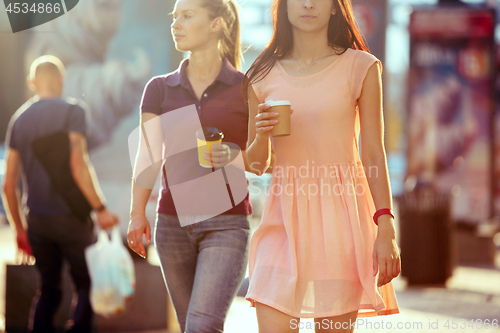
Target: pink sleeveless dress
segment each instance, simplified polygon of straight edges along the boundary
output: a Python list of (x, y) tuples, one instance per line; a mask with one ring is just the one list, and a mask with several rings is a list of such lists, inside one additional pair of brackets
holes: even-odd
[(349, 49), (326, 68), (315, 74), (298, 78), (290, 76), (278, 62), (263, 80), (252, 85), (260, 103), (271, 100), (290, 100), (294, 112), (291, 118), (291, 136), (271, 138), (276, 158), (276, 162), (260, 225), (255, 231), (251, 239), (249, 263), (250, 285), (246, 298), (254, 306), (256, 302), (263, 303), (291, 316), (306, 318), (319, 318), (339, 315), (358, 310), (358, 317), (393, 314), (400, 312), (391, 282), (379, 288), (375, 285), (377, 276), (373, 276), (372, 255), (377, 228), (372, 219), (375, 208), (366, 177), (368, 173), (377, 170), (364, 170), (358, 153), (359, 115), (357, 103), (367, 71), (372, 64), (377, 63), (381, 66), (379, 60), (367, 52)]

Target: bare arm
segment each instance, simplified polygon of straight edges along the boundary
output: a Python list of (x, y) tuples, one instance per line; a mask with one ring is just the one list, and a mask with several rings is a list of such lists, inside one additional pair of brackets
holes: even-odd
[(21, 165), (19, 153), (14, 149), (8, 148), (6, 152), (6, 170), (3, 188), (3, 201), (8, 204), (5, 206), (8, 219), (12, 227), (17, 231), (26, 229), (26, 220), (22, 210), (20, 192), (18, 186), (21, 173)]
[(130, 210), (131, 219), (135, 215), (144, 215), (145, 217), (145, 212), (147, 204), (152, 192), (152, 189), (146, 189), (141, 187), (136, 184), (135, 180), (132, 180), (132, 193), (131, 212)]
[[(383, 118), (381, 73), (378, 65), (374, 64), (370, 68), (364, 81), (361, 95), (358, 101), (360, 114), (362, 161), (365, 168), (370, 189), (377, 210), (383, 208), (392, 209), (392, 201), (384, 143), (384, 129)], [(374, 271), (379, 270), (379, 285), (386, 284), (400, 273), (400, 260), (395, 238), (394, 221), (390, 215), (383, 215), (378, 218), (379, 227), (373, 255), (374, 261)]]
[(18, 185), (22, 169), (20, 156), (17, 150), (10, 148), (8, 148), (6, 152), (6, 169), (2, 194), (3, 202), (6, 203), (5, 207), (8, 220), (12, 227), (15, 231), (18, 249), (18, 252), (21, 256), (21, 262), (26, 263), (28, 262), (32, 254), (28, 239), (26, 230), (27, 226), (21, 203), (21, 197)]
[(268, 170), (270, 166), (274, 164), (274, 160), (270, 138), (270, 133), (274, 125), (277, 124), (277, 114), (265, 111), (270, 107), (266, 104), (260, 104), (251, 86), (248, 90), (249, 102), (249, 123), (246, 155), (249, 171), (259, 175), (261, 175)]
[[(153, 169), (149, 169), (146, 174), (141, 175), (141, 184), (144, 184), (144, 188), (138, 185), (135, 178), (139, 162), (139, 153), (135, 161), (134, 174), (134, 178), (132, 181), (132, 199), (131, 204), (130, 219), (127, 236), (129, 247), (145, 259), (146, 253), (143, 243), (143, 234), (148, 245), (151, 243), (151, 229), (148, 221), (146, 217), (146, 209), (147, 203), (151, 195), (153, 186), (162, 165), (158, 163)], [(146, 148), (139, 142), (139, 151), (151, 148), (150, 140), (161, 140), (161, 127), (149, 132), (144, 135), (144, 123), (158, 116), (152, 113), (142, 113), (140, 121), (141, 126), (140, 135), (145, 138)]]
[(266, 170), (265, 173), (272, 173), (275, 163), (275, 155), (272, 145), (271, 148), (271, 155), (270, 164)]
[(152, 192), (152, 189), (146, 189), (137, 185), (134, 179), (132, 181), (132, 196), (130, 218), (127, 235), (128, 244), (131, 249), (142, 257), (146, 259), (146, 252), (143, 243), (143, 235), (145, 235), (146, 244), (151, 244), (151, 228), (147, 219), (145, 210), (146, 210), (147, 203)]
[(69, 134), (71, 151), (70, 156), (70, 164), (73, 177), (78, 186), (86, 198), (93, 209), (97, 209), (105, 203), (104, 197), (98, 183), (93, 166), (90, 161), (87, 150), (86, 140), (83, 134), (76, 132), (70, 132)]
[[(367, 173), (367, 176), (371, 192), (377, 209), (386, 208), (392, 209), (392, 203), (386, 159), (386, 154), (384, 146), (384, 129), (382, 105), (382, 87), (380, 77), (380, 73), (378, 65), (374, 64), (369, 70), (364, 82), (361, 96), (358, 101), (360, 110), (361, 140), (362, 160)], [(388, 216), (384, 215), (379, 219), (390, 223), (391, 221), (381, 218)]]
[(70, 146), (70, 164), (73, 177), (76, 183), (93, 209), (98, 210), (97, 217), (99, 225), (103, 229), (109, 228), (118, 223), (118, 217), (114, 214), (105, 209), (99, 209), (105, 205), (105, 200), (96, 177), (94, 169), (88, 155), (86, 140), (83, 134), (76, 132), (69, 132)]

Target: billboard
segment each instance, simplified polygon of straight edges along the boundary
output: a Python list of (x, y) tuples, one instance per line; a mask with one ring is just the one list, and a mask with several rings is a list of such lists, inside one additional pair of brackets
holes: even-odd
[(407, 155), (408, 163), (407, 176), (416, 176), (418, 180), (431, 181), (441, 190), (450, 191), (454, 196), (454, 203), (452, 207), (452, 216), (457, 220), (480, 223), (490, 217), (492, 200), (492, 121), (495, 74), (494, 59), (494, 40), (495, 14), (492, 10), (463, 7), (419, 9), (412, 13), (410, 21), (410, 65), (407, 126), (408, 140)]

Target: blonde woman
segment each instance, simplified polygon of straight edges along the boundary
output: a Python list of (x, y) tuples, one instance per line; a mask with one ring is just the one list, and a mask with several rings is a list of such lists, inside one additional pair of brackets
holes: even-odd
[[(248, 110), (240, 92), (244, 76), (239, 70), (241, 56), (238, 13), (234, 0), (178, 0), (173, 11), (172, 35), (177, 49), (189, 53), (189, 57), (183, 61), (175, 72), (154, 78), (146, 86), (141, 107), (141, 124), (153, 118), (189, 105), (196, 105), (202, 127), (216, 127), (224, 133), (224, 141), (237, 144), (245, 157), (248, 123)], [(243, 201), (221, 215), (185, 227), (181, 227), (164, 171), (163, 179), (155, 230), (155, 244), (158, 252), (165, 281), (173, 303), (182, 332), (194, 333), (205, 332), (222, 332), (228, 309), (244, 277), (247, 263), (249, 232), (247, 216), (252, 212), (248, 195)], [(144, 257), (146, 253), (141, 240), (146, 235), (146, 242), (150, 243), (151, 231), (145, 215), (145, 206), (152, 191), (140, 187), (134, 181), (131, 215), (128, 234), (128, 243), (133, 250)], [(212, 159), (214, 166), (223, 166), (230, 160), (227, 145), (212, 146)], [(185, 167), (199, 167), (196, 160), (193, 165)]]

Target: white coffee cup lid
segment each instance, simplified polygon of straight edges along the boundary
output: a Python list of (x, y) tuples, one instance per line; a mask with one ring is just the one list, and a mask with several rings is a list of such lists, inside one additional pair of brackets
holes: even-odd
[(290, 105), (291, 107), (291, 102), (287, 100), (276, 101), (268, 100), (270, 101), (266, 101), (266, 105), (267, 103), (270, 107), (284, 105)]

